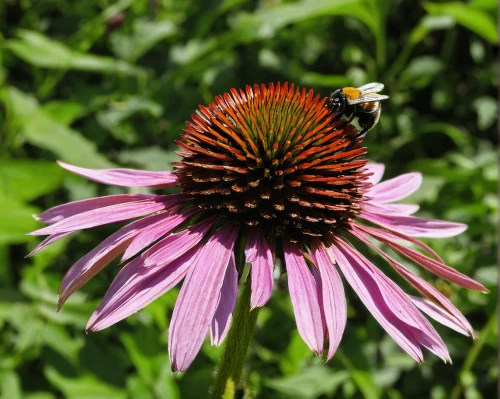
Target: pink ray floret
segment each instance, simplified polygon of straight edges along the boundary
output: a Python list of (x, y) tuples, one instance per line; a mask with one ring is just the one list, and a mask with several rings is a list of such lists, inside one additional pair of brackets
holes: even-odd
[[(48, 226), (34, 231), (31, 235), (48, 235), (29, 255), (34, 254), (62, 238), (81, 230), (113, 223), (128, 221), (126, 225), (118, 229), (69, 268), (59, 287), (59, 306), (63, 305), (71, 295), (113, 261), (121, 267), (87, 325), (88, 332), (102, 330), (137, 312), (183, 281), (170, 324), (168, 339), (171, 367), (174, 372), (185, 371), (193, 361), (208, 336), (212, 345), (221, 346), (231, 327), (244, 267), (235, 262), (239, 257), (250, 269), (248, 280), (251, 290), (250, 302), (251, 312), (267, 304), (275, 288), (275, 258), (282, 253), (291, 302), (299, 334), (313, 352), (331, 359), (341, 344), (347, 321), (347, 307), (342, 276), (368, 310), (400, 347), (419, 363), (424, 361), (424, 348), (451, 364), (446, 345), (425, 316), (460, 333), (475, 338), (473, 327), (451, 301), (422, 277), (385, 252), (378, 244), (386, 245), (403, 257), (428, 272), (468, 289), (487, 292), (486, 287), (446, 264), (430, 246), (420, 241), (417, 237), (450, 237), (461, 233), (468, 227), (463, 224), (412, 216), (419, 209), (417, 205), (397, 203), (415, 192), (423, 182), (420, 173), (409, 173), (381, 182), (385, 168), (381, 163), (363, 166), (362, 184), (366, 195), (361, 199), (359, 212), (342, 227), (340, 235), (334, 227), (322, 237), (311, 237), (303, 242), (228, 218), (220, 218), (192, 201), (191, 194), (118, 194), (72, 202), (49, 209), (34, 217)], [(180, 184), (177, 175), (171, 172), (152, 172), (129, 169), (87, 169), (59, 162), (61, 166), (72, 172), (98, 182), (123, 187), (165, 187)], [(394, 269), (420, 296), (409, 295), (354, 247), (353, 243), (362, 244), (384, 259), (387, 267)]]

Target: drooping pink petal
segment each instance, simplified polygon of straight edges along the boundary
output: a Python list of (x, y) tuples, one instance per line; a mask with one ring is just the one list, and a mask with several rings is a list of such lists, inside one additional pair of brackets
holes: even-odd
[(439, 238), (455, 236), (461, 233), (468, 228), (465, 224), (410, 216), (386, 215), (378, 215), (362, 210), (359, 216), (363, 219), (382, 226), (386, 228), (409, 236), (418, 237), (424, 237)]
[(317, 354), (321, 354), (323, 350), (324, 340), (324, 334), (320, 303), (318, 295), (317, 284), (306, 263), (303, 255), (296, 244), (285, 241), (283, 243), (284, 255), (288, 279), (289, 292), (293, 307), (298, 331), (305, 343)]
[(236, 303), (238, 291), (238, 273), (235, 264), (234, 253), (232, 253), (226, 272), (220, 294), (218, 306), (211, 324), (210, 335), (212, 345), (220, 346), (224, 340), (229, 330), (231, 323)]
[(403, 204), (381, 204), (373, 203), (369, 201), (366, 201), (361, 204), (363, 210), (372, 214), (379, 215), (392, 215), (407, 216), (411, 215), (419, 210), (419, 205)]
[(401, 175), (392, 179), (380, 183), (371, 188), (367, 194), (367, 196), (371, 198), (370, 202), (383, 203), (397, 201), (407, 197), (416, 191), (420, 186), (422, 182), (422, 174), (415, 172)]
[(217, 306), (222, 286), (238, 231), (237, 226), (227, 225), (220, 228), (203, 247), (197, 262), (190, 269), (181, 290), (174, 309), (169, 332), (169, 351), (172, 368), (174, 372), (185, 371), (192, 362), (199, 351), (211, 325)]
[(97, 182), (111, 185), (127, 187), (164, 187), (174, 185), (177, 183), (177, 177), (174, 173), (166, 171), (145, 171), (130, 169), (114, 168), (116, 169), (88, 169), (64, 163), (65, 162), (58, 161), (60, 166), (69, 171)]
[(119, 272), (102, 301), (91, 317), (86, 327), (86, 331), (98, 331), (110, 326), (140, 310), (164, 294), (180, 282), (197, 260), (201, 248), (197, 246), (181, 255), (169, 264), (156, 268), (145, 268), (141, 257), (135, 259), (129, 263)]
[(46, 224), (52, 224), (72, 216), (104, 207), (142, 200), (149, 199), (153, 199), (161, 197), (157, 195), (141, 194), (120, 194), (118, 195), (112, 195), (94, 198), (71, 202), (51, 208), (44, 212), (38, 215), (34, 215), (35, 219)]
[(193, 208), (183, 212), (178, 212), (178, 208), (174, 208), (163, 218), (143, 229), (131, 242), (124, 254), (121, 261), (122, 263), (128, 260), (162, 237), (169, 233), (192, 216), (199, 212), (199, 209)]
[(370, 184), (374, 185), (378, 184), (381, 180), (383, 176), (385, 169), (385, 168), (384, 164), (378, 163), (370, 163), (365, 166), (364, 169), (366, 169), (368, 173), (372, 173), (372, 175), (368, 177), (367, 182), (372, 183)]
[(351, 233), (368, 246), (374, 250), (387, 260), (401, 276), (417, 290), (422, 294), (436, 302), (448, 313), (449, 317), (453, 319), (457, 325), (460, 325), (464, 331), (468, 331), (468, 334), (475, 338), (475, 334), (471, 325), (458, 309), (452, 304), (453, 303), (434, 287), (423, 279), (417, 276), (401, 264), (377, 247), (372, 244), (364, 233), (358, 229), (354, 229)]
[(335, 267), (328, 257), (326, 250), (321, 242), (314, 240), (312, 246), (311, 256), (319, 270), (322, 282), (322, 297), (325, 322), (329, 339), (329, 347), (327, 360), (331, 359), (335, 353), (340, 343), (345, 328), (347, 317), (347, 309), (345, 295), (341, 279)]
[(252, 264), (251, 269), (251, 309), (265, 305), (271, 296), (273, 288), (273, 275), (274, 263), (272, 251), (261, 229), (251, 229), (246, 243), (245, 250), (246, 261)]
[(409, 295), (410, 298), (417, 308), (418, 308), (432, 318), (442, 324), (464, 335), (469, 336), (469, 332), (462, 328), (455, 318), (453, 317), (446, 311), (432, 302), (426, 299)]
[(164, 200), (168, 200), (168, 196), (156, 196), (155, 198), (143, 199), (120, 204), (107, 206), (89, 211), (83, 212), (67, 218), (46, 227), (30, 233), (32, 235), (48, 235), (66, 232), (71, 232), (122, 221), (147, 215), (166, 209), (167, 206)]
[(51, 235), (46, 238), (36, 247), (25, 257), (27, 257), (31, 256), (48, 246), (62, 238), (72, 233), (69, 232), (67, 233), (59, 233)]
[(441, 262), (426, 256), (419, 252), (410, 248), (405, 247), (395, 241), (389, 240), (382, 235), (375, 232), (371, 229), (364, 226), (358, 226), (361, 230), (365, 231), (381, 242), (385, 243), (398, 252), (426, 269), (439, 276), (465, 288), (480, 291), (485, 293), (489, 292), (484, 286), (476, 281)]
[(395, 316), (386, 303), (375, 280), (365, 271), (361, 263), (357, 258), (352, 255), (352, 251), (342, 246), (332, 245), (328, 250), (332, 252), (332, 257), (341, 270), (344, 276), (356, 293), (360, 299), (378, 322), (396, 342), (404, 350), (414, 359), (419, 363), (423, 362), (423, 355), (420, 347), (414, 336), (409, 333), (407, 325)]
[(323, 304), (323, 286), (321, 276), (319, 271), (316, 267), (312, 267), (310, 268), (311, 274), (312, 274), (316, 284), (316, 289), (318, 298), (318, 302), (320, 307), (321, 317), (323, 330), (325, 335), (325, 339), (327, 339), (327, 328), (325, 316), (325, 310)]
[(163, 215), (155, 215), (134, 222), (120, 229), (106, 239), (95, 248), (84, 256), (71, 267), (65, 275), (58, 290), (60, 296), (59, 303), (59, 308), (63, 305), (72, 293), (79, 289), (120, 254), (124, 252), (126, 248), (133, 238), (145, 227), (150, 223), (155, 221)]
[(417, 340), (419, 344), (425, 347), (438, 356), (442, 358), (445, 363), (452, 362), (445, 344), (439, 335), (425, 317), (418, 311), (398, 285), (391, 280), (363, 256), (357, 253), (358, 260), (365, 266), (365, 270), (371, 273), (387, 305), (399, 319), (411, 327), (410, 332)]
[(378, 228), (365, 226), (355, 222), (351, 224), (352, 228), (356, 230), (361, 230), (367, 232), (375, 238), (378, 239), (378, 237), (385, 238), (386, 240), (393, 241), (397, 243), (400, 239), (407, 241), (414, 244), (419, 247), (425, 251), (441, 263), (445, 263), (440, 256), (433, 250), (429, 246), (418, 240), (414, 238), (401, 233), (391, 231)]

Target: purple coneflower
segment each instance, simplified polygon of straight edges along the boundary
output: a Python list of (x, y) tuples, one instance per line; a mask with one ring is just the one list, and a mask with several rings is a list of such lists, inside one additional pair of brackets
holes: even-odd
[[(346, 302), (341, 274), (377, 321), (416, 362), (423, 362), (422, 348), (426, 348), (449, 363), (450, 358), (444, 342), (421, 312), (462, 334), (474, 337), (474, 331), (460, 311), (438, 290), (374, 244), (377, 240), (427, 270), (462, 287), (487, 292), (485, 287), (445, 264), (434, 251), (414, 237), (451, 237), (467, 229), (463, 224), (414, 217), (418, 206), (395, 203), (418, 190), (422, 179), (419, 173), (405, 174), (381, 183), (384, 165), (368, 163), (362, 158), (366, 151), (356, 128), (347, 120), (331, 111), (326, 99), (291, 84), (249, 87), (219, 96), (207, 107), (201, 106), (187, 126), (179, 142), (181, 161), (174, 163), (175, 172), (153, 172), (124, 169), (93, 170), (60, 163), (65, 169), (100, 183), (126, 187), (180, 187), (180, 193), (163, 195), (135, 194), (112, 195), (64, 204), (43, 212), (36, 218), (49, 225), (31, 234), (49, 236), (32, 253), (73, 232), (101, 225), (139, 218), (115, 232), (70, 268), (59, 287), (59, 306), (120, 254), (123, 266), (86, 327), (90, 331), (101, 330), (136, 312), (184, 280), (172, 317), (169, 332), (169, 350), (173, 371), (185, 371), (196, 356), (209, 333), (212, 344), (221, 345), (230, 327), (245, 262), (250, 264), (251, 309), (264, 306), (272, 295), (275, 257), (281, 258), (285, 266), (291, 300), (299, 333), (311, 350), (330, 359), (339, 345), (346, 323)], [(387, 261), (421, 296), (409, 295), (355, 248), (354, 244), (365, 244)]]

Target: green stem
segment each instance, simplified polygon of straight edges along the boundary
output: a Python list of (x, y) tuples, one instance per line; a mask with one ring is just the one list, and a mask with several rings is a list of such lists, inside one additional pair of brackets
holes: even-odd
[(249, 278), (244, 285), (243, 292), (238, 301), (230, 329), (227, 337), (223, 355), (219, 364), (212, 391), (212, 399), (233, 399), (235, 396), (246, 358), (258, 314), (258, 308), (250, 311), (250, 304), (251, 288)]

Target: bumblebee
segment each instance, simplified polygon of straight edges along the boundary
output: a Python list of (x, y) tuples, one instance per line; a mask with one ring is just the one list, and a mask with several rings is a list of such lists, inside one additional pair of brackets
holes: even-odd
[(329, 100), (331, 109), (342, 116), (350, 118), (358, 117), (358, 123), (362, 130), (359, 135), (360, 138), (367, 133), (379, 120), (381, 113), (381, 101), (390, 98), (386, 95), (376, 94), (383, 90), (384, 85), (380, 83), (370, 83), (358, 88), (347, 87), (334, 91), (330, 96)]

